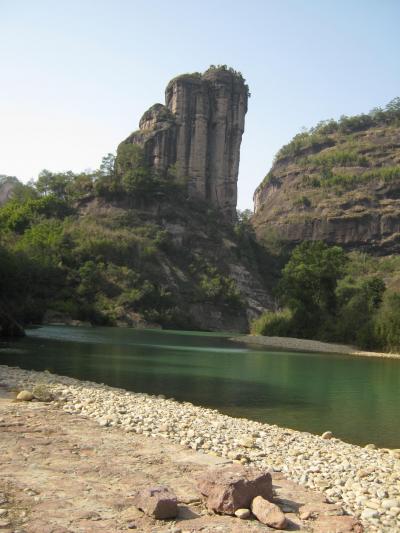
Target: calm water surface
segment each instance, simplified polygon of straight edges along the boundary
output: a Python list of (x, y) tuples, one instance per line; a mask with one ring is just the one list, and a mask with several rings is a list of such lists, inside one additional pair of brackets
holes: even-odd
[(81, 328), (50, 326), (29, 330), (26, 338), (0, 349), (0, 363), (29, 369), (42, 370), (108, 384), (130, 390), (164, 395), (196, 404), (216, 408), (227, 414), (316, 433), (330, 430), (346, 441), (361, 444), (373, 442), (381, 446), (400, 448), (400, 360), (361, 358), (339, 355), (286, 352), (263, 348), (248, 348), (230, 341), (227, 335), (190, 332), (137, 330), (117, 328)]

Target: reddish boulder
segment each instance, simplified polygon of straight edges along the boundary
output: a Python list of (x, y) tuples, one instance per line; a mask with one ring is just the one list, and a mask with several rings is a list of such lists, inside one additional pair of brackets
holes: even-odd
[(178, 514), (177, 497), (168, 487), (162, 486), (158, 486), (156, 487), (146, 488), (137, 493), (134, 499), (134, 505), (146, 514), (156, 519), (161, 520), (172, 518), (175, 518)]
[(218, 469), (206, 471), (198, 480), (198, 487), (205, 500), (208, 509), (218, 513), (234, 515), (235, 511), (241, 508), (250, 508), (251, 503), (256, 496), (261, 496), (267, 499), (272, 499), (272, 481), (271, 476), (268, 472), (264, 472), (251, 468), (247, 469), (240, 465), (232, 465)]
[(287, 520), (284, 514), (277, 505), (268, 501), (261, 496), (257, 496), (252, 502), (251, 507), (252, 512), (259, 521), (273, 528), (278, 529), (284, 529), (287, 524)]

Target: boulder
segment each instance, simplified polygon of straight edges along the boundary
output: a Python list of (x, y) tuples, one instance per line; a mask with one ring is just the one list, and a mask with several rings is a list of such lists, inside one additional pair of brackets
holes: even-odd
[(156, 487), (146, 488), (137, 493), (134, 499), (135, 506), (146, 514), (156, 519), (161, 520), (175, 518), (178, 514), (177, 498), (171, 489), (165, 486), (158, 486)]
[(327, 440), (331, 439), (333, 437), (333, 433), (330, 431), (325, 431), (321, 436), (322, 439)]
[(34, 386), (32, 393), (35, 399), (39, 401), (45, 402), (49, 402), (53, 400), (55, 398), (54, 397), (50, 390), (46, 385), (41, 384)]
[(33, 396), (32, 392), (26, 390), (22, 390), (24, 391), (19, 392), (16, 399), (22, 401), (30, 401), (34, 399), (34, 394)]
[(270, 473), (251, 468), (247, 469), (240, 465), (229, 465), (229, 466), (213, 470), (206, 471), (198, 480), (198, 487), (205, 500), (208, 509), (218, 513), (225, 514), (234, 515), (238, 509), (246, 509), (250, 508), (251, 503), (256, 496), (261, 496), (267, 499), (272, 499), (272, 481)]
[(257, 496), (252, 502), (251, 509), (255, 517), (261, 522), (266, 525), (276, 529), (284, 529), (287, 524), (287, 520), (284, 514), (277, 505), (265, 499), (261, 496)]

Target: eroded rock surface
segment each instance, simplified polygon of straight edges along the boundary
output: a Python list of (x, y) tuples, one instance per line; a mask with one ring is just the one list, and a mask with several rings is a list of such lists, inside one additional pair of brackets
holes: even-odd
[(311, 137), (310, 145), (300, 146), (290, 155), (279, 153), (272, 167), (253, 195), (255, 213), (253, 223), (259, 237), (279, 239), (292, 245), (308, 240), (322, 240), (329, 244), (337, 244), (349, 249), (353, 249), (385, 255), (400, 252), (400, 127), (396, 121), (387, 125), (371, 126), (359, 131), (347, 132), (336, 131)]
[(241, 143), (248, 98), (248, 88), (241, 74), (226, 68), (211, 68), (203, 74), (198, 73), (181, 75), (171, 80), (166, 89), (165, 98), (165, 105), (155, 103), (142, 117), (139, 124), (139, 130), (131, 134), (123, 143), (137, 144), (143, 147), (146, 163), (160, 173), (164, 174), (173, 168), (178, 178), (187, 180), (189, 197), (202, 199), (219, 208), (229, 217), (233, 217), (236, 211), (237, 195), (237, 183)]

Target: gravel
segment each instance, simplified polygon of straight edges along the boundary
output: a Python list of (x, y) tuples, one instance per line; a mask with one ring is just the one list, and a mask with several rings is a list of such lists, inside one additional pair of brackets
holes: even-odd
[(48, 372), (29, 371), (0, 365), (0, 383), (16, 390), (32, 390), (36, 385), (47, 386), (55, 396), (60, 408), (66, 412), (92, 418), (105, 428), (116, 426), (126, 431), (169, 440), (198, 451), (228, 458), (235, 461), (281, 472), (290, 479), (307, 487), (324, 492), (329, 502), (340, 502), (348, 513), (360, 518), (368, 531), (393, 533), (400, 530), (400, 450), (363, 448), (343, 442), (333, 437), (328, 439), (308, 433), (224, 415), (215, 410), (195, 406), (188, 402), (180, 403), (171, 399), (130, 392), (100, 384), (54, 375)]

